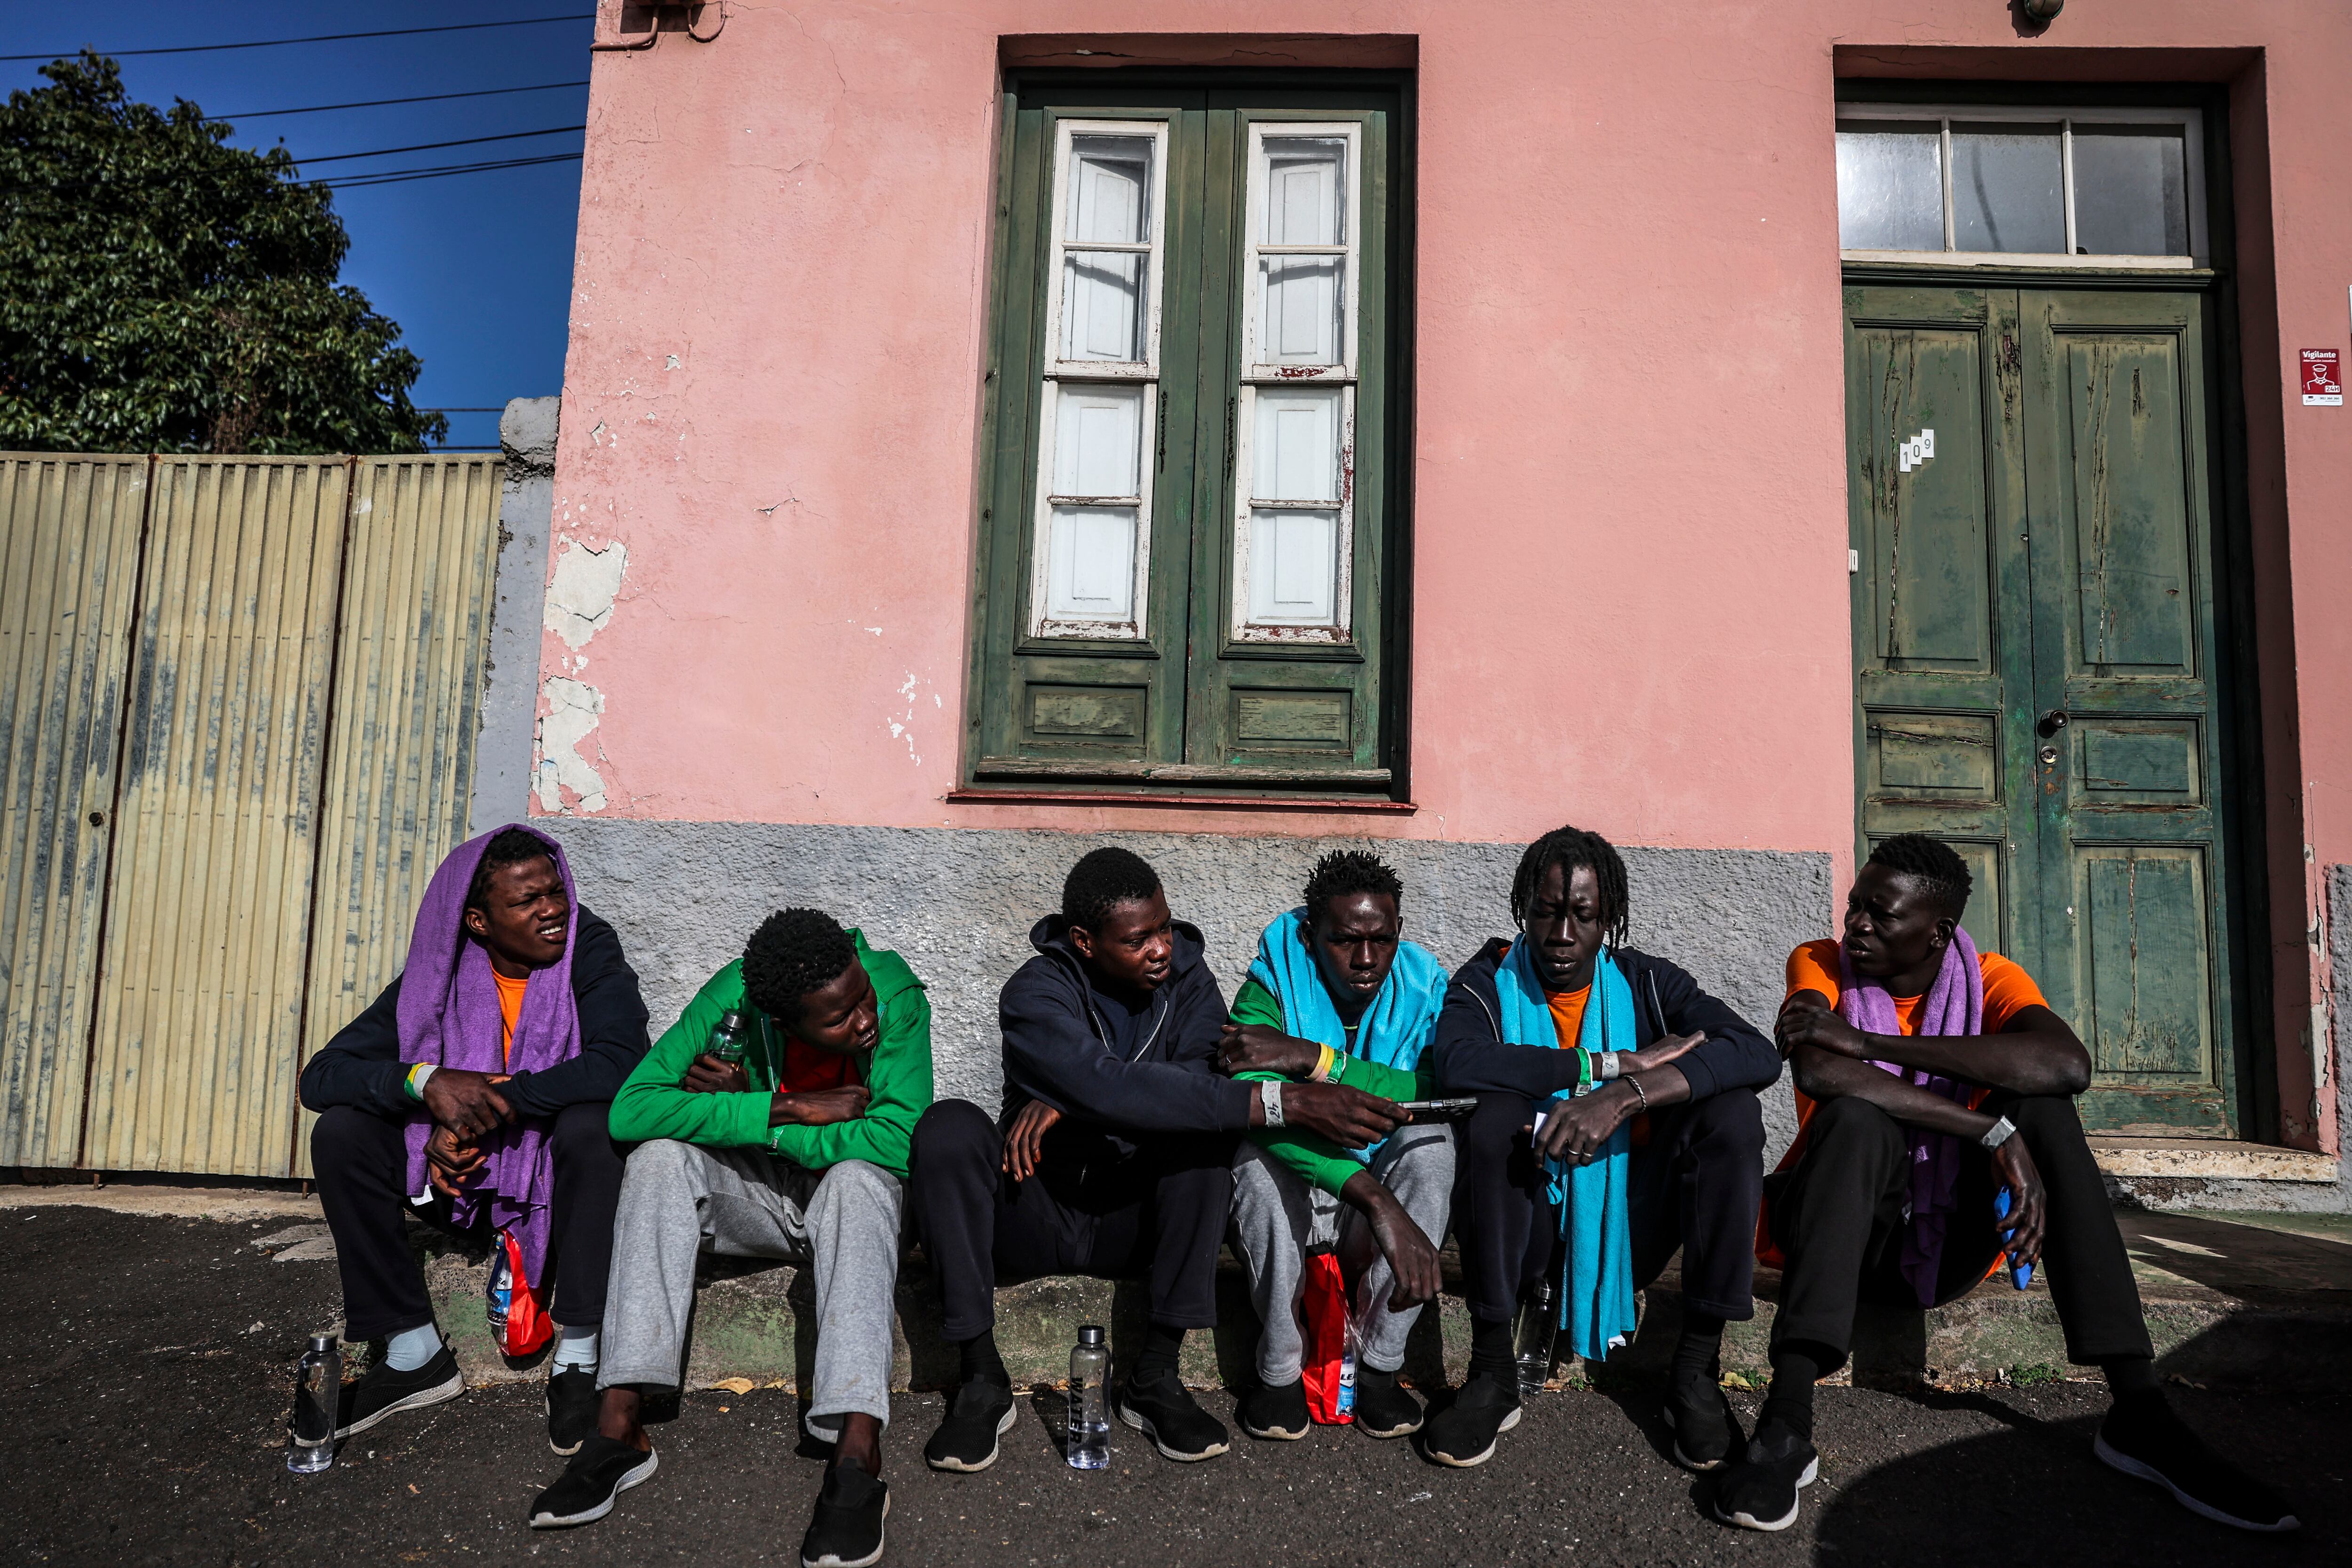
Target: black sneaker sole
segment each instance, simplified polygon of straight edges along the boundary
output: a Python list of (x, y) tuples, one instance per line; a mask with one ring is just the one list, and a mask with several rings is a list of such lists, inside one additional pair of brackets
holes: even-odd
[(1151, 1440), (1161, 1456), (1176, 1462), (1195, 1462), (1204, 1460), (1225, 1453), (1230, 1446), (1230, 1442), (1221, 1442), (1197, 1452), (1187, 1452), (1171, 1447), (1159, 1437), (1156, 1428), (1150, 1419), (1122, 1401), (1118, 1405), (1118, 1414), (1123, 1423), (1141, 1432)]
[(814, 1559), (801, 1557), (802, 1568), (869, 1568), (882, 1558), (887, 1539), (887, 1520), (890, 1506), (889, 1496), (885, 1493), (883, 1512), (884, 1527), (878, 1534), (875, 1549), (870, 1554), (852, 1561), (829, 1554)]
[(1817, 1458), (1810, 1462), (1794, 1485), (1796, 1495), (1787, 1513), (1773, 1521), (1761, 1521), (1744, 1511), (1727, 1512), (1718, 1504), (1714, 1510), (1721, 1521), (1741, 1528), (1766, 1532), (1783, 1531), (1794, 1522), (1801, 1510), (1801, 1491), (1818, 1478), (1818, 1461)]
[(389, 1405), (350, 1425), (337, 1429), (334, 1436), (337, 1441), (369, 1431), (394, 1415), (407, 1411), (425, 1408), (456, 1399), (465, 1392), (462, 1373), (453, 1373), (447, 1381), (433, 1387), (420, 1390)]
[(1276, 1441), (1295, 1441), (1304, 1439), (1312, 1422), (1295, 1429), (1277, 1426), (1259, 1427), (1244, 1419), (1236, 1413), (1235, 1421), (1244, 1432), (1254, 1438)]
[[(1001, 1441), (992, 1445), (986, 1457), (975, 1462), (967, 1462), (958, 1458), (934, 1458), (927, 1452), (925, 1456), (925, 1463), (933, 1469), (959, 1473), (976, 1473), (986, 1470), (998, 1461), (1001, 1450)], [(1016, 1403), (1007, 1410), (997, 1425), (996, 1433), (999, 1439), (1016, 1424), (1019, 1417), (1019, 1408)]]
[(2163, 1487), (2181, 1506), (2206, 1519), (2248, 1531), (2265, 1533), (2284, 1533), (2300, 1531), (2299, 1518), (2289, 1513), (2274, 1522), (2256, 1522), (2239, 1518), (2188, 1494), (2155, 1468), (2121, 1452), (2106, 1443), (2103, 1430), (2095, 1437), (2094, 1453), (2102, 1462), (2120, 1472)]
[(1701, 1461), (1689, 1457), (1683, 1448), (1677, 1436), (1672, 1444), (1672, 1458), (1677, 1465), (1688, 1470), (1699, 1473), (1710, 1472), (1720, 1468), (1728, 1462), (1728, 1455), (1711, 1460)]
[(641, 1463), (623, 1474), (609, 1495), (591, 1509), (566, 1517), (537, 1512), (529, 1521), (531, 1529), (567, 1528), (600, 1521), (612, 1511), (620, 1494), (651, 1478), (658, 1468), (657, 1451), (648, 1450)]
[[(1486, 1462), (1496, 1451), (1496, 1442), (1491, 1439), (1486, 1448), (1474, 1456), (1459, 1458), (1444, 1454), (1433, 1448), (1428, 1449), (1430, 1458), (1447, 1467), (1461, 1468), (1474, 1468)], [(1514, 1406), (1503, 1418), (1496, 1427), (1496, 1439), (1503, 1433), (1514, 1429), (1520, 1422), (1523, 1412), (1521, 1407)]]
[(1409, 1436), (1421, 1431), (1425, 1424), (1425, 1412), (1416, 1412), (1409, 1424), (1379, 1430), (1371, 1426), (1359, 1415), (1354, 1424), (1366, 1436), (1378, 1440), (1389, 1440)]

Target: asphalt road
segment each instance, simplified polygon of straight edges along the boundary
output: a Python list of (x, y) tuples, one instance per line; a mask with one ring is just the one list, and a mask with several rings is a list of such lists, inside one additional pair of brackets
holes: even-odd
[[(926, 1568), (1076, 1562), (1102, 1565), (1528, 1563), (1928, 1565), (1948, 1563), (2338, 1563), (2352, 1562), (2352, 1399), (2243, 1396), (2177, 1388), (2180, 1407), (2225, 1451), (2278, 1479), (2303, 1511), (2301, 1537), (2252, 1538), (2202, 1521), (2091, 1459), (2088, 1436), (2105, 1400), (2095, 1384), (1922, 1398), (1827, 1388), (1819, 1399), (1823, 1471), (1797, 1528), (1769, 1537), (1721, 1528), (1705, 1513), (1705, 1485), (1667, 1461), (1651, 1395), (1545, 1394), (1486, 1467), (1460, 1472), (1428, 1465), (1411, 1447), (1328, 1428), (1297, 1444), (1250, 1443), (1203, 1465), (1172, 1465), (1118, 1427), (1111, 1468), (1083, 1476), (1062, 1464), (1053, 1434), (1058, 1396), (1037, 1394), (992, 1471), (971, 1477), (929, 1473), (915, 1452), (941, 1411), (937, 1395), (903, 1396), (887, 1448), (890, 1562)], [(7, 1394), (0, 1533), (20, 1563), (351, 1565), (536, 1559), (595, 1563), (793, 1562), (821, 1471), (816, 1448), (797, 1436), (795, 1401), (778, 1392), (692, 1394), (655, 1434), (663, 1468), (603, 1523), (556, 1535), (527, 1529), (526, 1504), (556, 1472), (535, 1387), (486, 1389), (356, 1439), (329, 1473), (296, 1478), (282, 1464), (289, 1370), (306, 1330), (336, 1316), (332, 1263), (272, 1263), (247, 1244), (277, 1227), (52, 1208), (0, 1212), (10, 1246), (0, 1279), (0, 1384)]]

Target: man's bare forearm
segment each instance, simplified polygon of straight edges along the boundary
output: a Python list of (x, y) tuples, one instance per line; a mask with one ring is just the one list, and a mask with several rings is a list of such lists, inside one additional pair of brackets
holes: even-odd
[(1877, 1068), (1811, 1046), (1799, 1046), (1790, 1059), (1797, 1089), (1818, 1102), (1850, 1097), (1874, 1105), (1903, 1124), (1978, 1140), (1994, 1125), (1995, 1119), (1903, 1080)]

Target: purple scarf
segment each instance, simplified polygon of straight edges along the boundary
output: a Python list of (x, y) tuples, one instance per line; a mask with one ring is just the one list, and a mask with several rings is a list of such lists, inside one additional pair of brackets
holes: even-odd
[[(1934, 1304), (1948, 1216), (1953, 1209), (1961, 1153), (1958, 1139), (1951, 1134), (1906, 1128), (1912, 1181), (1901, 1268), (1923, 1309)], [(1967, 932), (1957, 927), (1919, 1017), (1919, 1036), (1977, 1036), (1982, 1033), (1983, 984), (1978, 952)], [(1841, 942), (1839, 1014), (1865, 1034), (1894, 1036), (1903, 1033), (1892, 995), (1880, 984), (1858, 978)], [(1967, 1103), (1969, 1088), (1950, 1079), (1878, 1059), (1868, 1064), (1953, 1101)]]
[[(581, 1048), (579, 1019), (571, 977), (580, 910), (562, 847), (547, 840), (570, 904), (564, 950), (554, 964), (530, 973), (509, 1050), (502, 1058), (503, 1021), (488, 950), (464, 931), (465, 900), (487, 845), (503, 827), (462, 844), (444, 860), (428, 885), (417, 915), (396, 1005), (400, 1060), (493, 1074), (542, 1071), (577, 1056)], [(487, 1167), (453, 1206), (453, 1223), (469, 1227), (486, 1215), (494, 1227), (514, 1233), (530, 1286), (541, 1285), (549, 1242), (552, 1163), (545, 1127), (528, 1118), (495, 1131), (480, 1142)], [(408, 1192), (428, 1191), (425, 1146), (435, 1123), (420, 1115), (405, 1127)]]

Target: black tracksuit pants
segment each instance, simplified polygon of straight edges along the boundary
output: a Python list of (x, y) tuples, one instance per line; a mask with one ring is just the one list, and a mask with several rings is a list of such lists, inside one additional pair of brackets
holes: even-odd
[[(311, 1142), (313, 1173), (337, 1250), (343, 1294), (346, 1340), (375, 1340), (429, 1324), (434, 1317), (423, 1274), (404, 1233), (403, 1211), (456, 1235), (448, 1200), (436, 1193), (431, 1205), (414, 1206), (406, 1199), (404, 1123), (349, 1106), (327, 1110), (314, 1127)], [(550, 1268), (556, 1284), (549, 1313), (560, 1326), (592, 1329), (601, 1324), (612, 1258), (613, 1230), (625, 1163), (623, 1152), (608, 1136), (608, 1102), (568, 1106), (553, 1118), (550, 1138), (553, 1164)]]
[[(1850, 1350), (1857, 1301), (1864, 1298), (1916, 1310), (1918, 1297), (1900, 1270), (1905, 1208), (1911, 1181), (1906, 1129), (1885, 1111), (1859, 1099), (1843, 1098), (1820, 1104), (1807, 1124), (1802, 1155), (1794, 1166), (1767, 1178), (1769, 1232), (1786, 1259), (1772, 1345), (1788, 1344), (1813, 1357), (1824, 1373), (1843, 1363)], [(2153, 1355), (2135, 1279), (2104, 1185), (2069, 1096), (1994, 1098), (1980, 1109), (2012, 1121), (2042, 1179), (2048, 1213), (2042, 1258), (2072, 1363), (2089, 1365)], [(1989, 1153), (1963, 1142), (1960, 1176), (1939, 1265), (1937, 1304), (1957, 1299), (1982, 1282), (2000, 1246), (1993, 1216), (1996, 1184)]]
[(1216, 1133), (1136, 1135), (1129, 1153), (1098, 1130), (1065, 1121), (1044, 1137), (1039, 1169), (1023, 1183), (1002, 1172), (1004, 1133), (977, 1105), (954, 1099), (936, 1102), (919, 1118), (911, 1138), (909, 1194), (922, 1242), (939, 1279), (945, 1304), (944, 1337), (951, 1342), (972, 1339), (994, 1325), (994, 1287), (1061, 1273), (1112, 1279), (1148, 1275), (1150, 1321), (1178, 1331), (1213, 1327), (1216, 1323), (1215, 1268), (1231, 1207), (1234, 1134)]
[[(1761, 1189), (1763, 1123), (1756, 1092), (1742, 1088), (1653, 1111), (1647, 1143), (1633, 1152), (1629, 1163), (1631, 1253), (1636, 1288), (1653, 1282), (1680, 1249), (1685, 1309), (1739, 1321), (1753, 1317), (1754, 1239)], [(1463, 1259), (1466, 1303), (1474, 1320), (1492, 1323), (1510, 1321), (1524, 1292), (1553, 1268), (1559, 1236), (1543, 1169), (1527, 1132), (1537, 1108), (1526, 1096), (1489, 1092), (1464, 1127), (1457, 1159), (1454, 1226)]]

